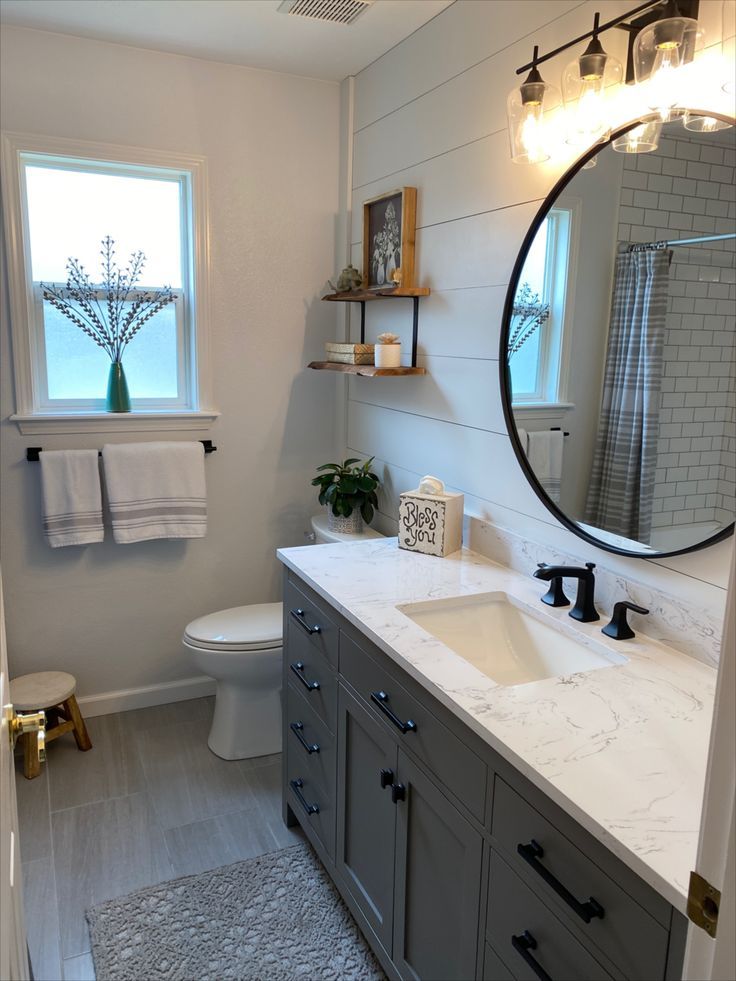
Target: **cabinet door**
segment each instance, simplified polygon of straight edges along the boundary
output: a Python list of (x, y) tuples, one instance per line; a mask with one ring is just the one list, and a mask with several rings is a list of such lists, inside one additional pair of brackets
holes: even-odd
[(399, 750), (399, 781), (405, 788), (405, 799), (397, 804), (397, 841), (393, 960), (403, 978), (444, 981), (475, 978), (480, 905), (482, 837), (424, 774)]
[[(398, 750), (391, 738), (368, 712), (341, 685), (339, 691), (337, 841), (336, 864), (356, 903), (390, 957), (391, 951), (394, 892), (394, 872), (396, 805), (392, 802), (391, 783), (396, 775)], [(381, 784), (381, 771), (388, 771), (384, 780), (385, 788)]]

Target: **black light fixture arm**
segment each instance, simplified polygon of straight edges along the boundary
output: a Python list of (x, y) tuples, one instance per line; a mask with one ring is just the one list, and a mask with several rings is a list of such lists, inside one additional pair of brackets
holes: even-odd
[(534, 59), (516, 70), (516, 75), (521, 74), (549, 60), (559, 54), (585, 41), (598, 36), (610, 29), (622, 25), (626, 21), (640, 13), (661, 4), (663, 0), (646, 0), (648, 1), (619, 16), (601, 25), (597, 23), (593, 29), (541, 56), (535, 54)]

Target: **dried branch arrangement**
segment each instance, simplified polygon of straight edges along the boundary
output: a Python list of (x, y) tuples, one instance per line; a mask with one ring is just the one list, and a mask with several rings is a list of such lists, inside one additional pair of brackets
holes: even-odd
[(542, 303), (538, 294), (533, 293), (529, 284), (525, 282), (516, 295), (512, 311), (513, 318), (508, 341), (508, 360), (510, 361), (513, 355), (519, 351), (523, 345), (533, 334), (540, 327), (550, 318), (550, 307), (548, 303)]
[(109, 355), (112, 362), (120, 362), (124, 350), (143, 325), (177, 297), (169, 285), (157, 290), (144, 291), (136, 288), (146, 260), (143, 251), (132, 252), (127, 268), (122, 270), (116, 265), (114, 243), (109, 235), (103, 239), (100, 252), (102, 277), (99, 284), (92, 283), (88, 274), (76, 258), (69, 257), (66, 265), (68, 276), (66, 288), (41, 283), (43, 298), (78, 327)]

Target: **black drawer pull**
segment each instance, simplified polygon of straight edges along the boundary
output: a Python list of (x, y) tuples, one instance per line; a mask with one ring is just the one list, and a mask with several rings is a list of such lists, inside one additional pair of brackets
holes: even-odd
[(305, 613), (303, 609), (299, 608), (290, 610), (290, 616), (310, 635), (321, 633), (321, 627), (315, 623), (312, 627), (305, 621)]
[(404, 801), (406, 798), (406, 787), (400, 783), (398, 784), (392, 784), (391, 791), (391, 798), (393, 803), (395, 804), (400, 801)]
[(305, 664), (298, 660), (297, 662), (290, 664), (290, 668), (296, 675), (308, 691), (320, 690), (320, 683), (316, 681), (309, 682), (304, 676)]
[(544, 856), (544, 849), (533, 839), (527, 844), (517, 844), (517, 850), (519, 854), (543, 879), (555, 892), (586, 924), (591, 922), (591, 918), (604, 918), (604, 908), (592, 897), (586, 902), (581, 902), (545, 867), (538, 860)]
[(537, 949), (537, 942), (528, 930), (524, 932), (521, 936), (513, 935), (511, 939), (512, 945), (515, 949), (541, 981), (552, 981), (551, 977), (541, 966), (529, 951)]
[(382, 789), (392, 785), (394, 777), (394, 773), (392, 769), (382, 768), (380, 771), (380, 785)]
[(301, 733), (304, 727), (302, 721), (300, 721), (290, 723), (290, 728), (296, 737), (308, 754), (319, 753), (320, 749), (319, 745), (315, 743), (309, 744)]
[(296, 797), (309, 817), (310, 815), (319, 813), (319, 808), (317, 804), (311, 804), (307, 802), (301, 792), (303, 785), (301, 778), (298, 778), (289, 782)]
[(411, 719), (404, 722), (394, 714), (387, 704), (389, 696), (383, 691), (371, 692), (370, 698), (398, 729), (403, 734), (418, 730), (416, 725)]

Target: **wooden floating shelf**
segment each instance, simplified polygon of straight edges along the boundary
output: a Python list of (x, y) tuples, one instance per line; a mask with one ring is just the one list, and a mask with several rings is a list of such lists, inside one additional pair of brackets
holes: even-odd
[(327, 294), (321, 298), (325, 301), (356, 302), (363, 302), (386, 298), (399, 297), (411, 298), (429, 296), (431, 291), (429, 287), (419, 287), (409, 288), (397, 287), (392, 288), (373, 290), (344, 291), (339, 293)]
[(414, 375), (426, 375), (426, 369), (422, 367), (403, 366), (390, 368), (377, 367), (373, 365), (360, 365), (321, 361), (313, 361), (307, 366), (312, 369), (333, 371), (367, 377), (401, 376)]

